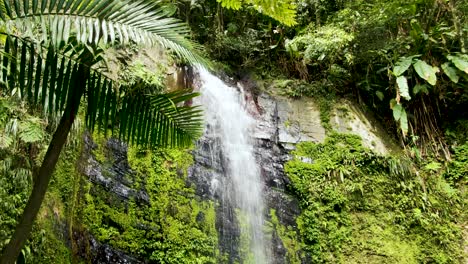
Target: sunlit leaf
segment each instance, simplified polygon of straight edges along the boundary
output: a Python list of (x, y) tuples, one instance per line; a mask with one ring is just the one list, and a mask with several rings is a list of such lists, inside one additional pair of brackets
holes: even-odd
[(436, 73), (439, 71), (437, 67), (433, 67), (428, 64), (424, 61), (418, 59), (413, 65), (414, 68), (420, 77), (425, 80), (430, 84), (435, 85), (437, 80)]
[(396, 64), (393, 70), (393, 74), (397, 77), (401, 75), (406, 71), (407, 71), (410, 66), (411, 66), (412, 60), (414, 58), (410, 57), (408, 58), (402, 57), (404, 58), (400, 58), (400, 59)]
[(465, 57), (467, 56), (455, 55), (450, 55), (446, 57), (460, 70), (468, 74), (468, 59)]
[(13, 138), (3, 133), (0, 133), (0, 149), (8, 149), (13, 142)]
[(401, 104), (394, 104), (392, 108), (395, 121), (397, 121), (402, 131), (403, 136), (407, 136), (406, 135), (408, 131), (408, 125), (407, 114), (405, 110)]
[(403, 109), (402, 105), (400, 104), (395, 104), (392, 108), (393, 112), (393, 116), (395, 120), (395, 121), (399, 121), (401, 118), (402, 113)]
[(217, 0), (221, 5), (222, 7), (237, 10), (241, 9), (243, 5), (248, 5), (252, 6), (259, 12), (271, 17), (272, 18), (287, 26), (292, 26), (297, 24), (295, 19), (296, 15), (296, 6), (294, 1), (288, 0), (280, 0), (282, 1), (274, 0)]
[(424, 166), (424, 169), (432, 171), (437, 171), (442, 168), (442, 164), (438, 162), (432, 161), (434, 162), (431, 162)]
[(22, 141), (26, 143), (31, 143), (40, 142), (45, 136), (45, 131), (40, 122), (42, 121), (38, 118), (30, 118), (30, 119), (20, 122), (19, 129), (19, 136)]
[[(18, 33), (17, 28), (33, 28), (27, 36), (37, 43), (41, 42), (48, 43), (50, 39), (54, 47), (58, 48), (63, 43), (67, 44), (76, 32), (76, 40), (85, 44), (98, 44), (109, 39), (125, 44), (132, 42), (147, 45), (159, 45), (174, 52), (179, 58), (193, 64), (209, 65), (208, 61), (198, 54), (202, 47), (194, 43), (187, 38), (190, 30), (187, 25), (176, 19), (169, 17), (163, 5), (159, 1), (131, 0), (102, 0), (98, 1), (82, 0), (70, 0), (63, 3), (56, 0), (43, 0), (40, 4), (33, 0), (33, 7), (28, 14), (17, 8), (22, 0), (0, 1), (5, 4), (5, 9), (0, 11), (0, 19), (11, 26), (4, 28), (6, 34), (14, 35)], [(121, 37), (115, 38), (115, 30)], [(40, 32), (43, 34), (35, 34), (31, 32)], [(14, 3), (13, 9), (10, 2)], [(62, 8), (65, 3), (66, 7)]]
[(410, 100), (411, 98), (409, 93), (409, 89), (406, 77), (402, 76), (400, 76), (397, 78), (397, 82), (399, 90), (401, 96), (407, 100)]
[(401, 114), (400, 123), (400, 127), (402, 131), (403, 137), (404, 135), (405, 137), (408, 132), (408, 125), (407, 114), (404, 108), (403, 107)]
[(451, 67), (449, 63), (448, 62), (443, 64), (441, 66), (445, 74), (449, 77), (452, 82), (457, 83), (458, 83), (459, 79), (459, 77), (455, 68)]

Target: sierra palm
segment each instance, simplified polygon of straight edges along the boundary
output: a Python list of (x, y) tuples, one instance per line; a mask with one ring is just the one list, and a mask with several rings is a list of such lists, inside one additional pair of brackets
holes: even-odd
[(185, 38), (189, 28), (174, 19), (167, 17), (156, 1), (142, 0), (134, 1), (121, 0), (0, 0), (1, 33), (5, 38), (0, 64), (0, 94), (13, 95), (27, 102), (29, 107), (42, 110), (45, 116), (61, 115), (60, 121), (53, 136), (40, 168), (34, 170), (34, 180), (32, 192), (13, 236), (0, 258), (2, 264), (14, 262), (30, 233), (34, 219), (38, 213), (53, 171), (82, 101), (87, 100), (86, 119), (87, 128), (91, 130), (97, 128), (105, 133), (110, 129), (112, 134), (117, 131), (120, 138), (135, 144), (146, 146), (164, 145), (177, 146), (187, 146), (200, 132), (201, 126), (200, 111), (194, 107), (179, 105), (198, 94), (184, 91), (153, 95), (145, 93), (141, 83), (128, 86), (121, 85), (118, 81), (110, 79), (98, 65), (104, 56), (105, 47), (115, 44), (124, 45), (130, 43), (146, 45), (159, 45), (172, 51), (182, 59), (190, 63), (203, 63), (203, 59), (197, 54), (197, 46)]

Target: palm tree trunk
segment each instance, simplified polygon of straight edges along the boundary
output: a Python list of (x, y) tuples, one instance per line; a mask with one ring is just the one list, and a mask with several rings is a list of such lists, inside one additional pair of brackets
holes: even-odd
[(80, 103), (85, 87), (86, 80), (85, 75), (85, 67), (80, 65), (78, 76), (83, 78), (77, 78), (78, 83), (75, 90), (69, 103), (66, 107), (63, 115), (50, 143), (40, 168), (34, 178), (33, 188), (26, 206), (10, 241), (4, 250), (0, 260), (0, 264), (14, 264), (22, 248), (25, 244), (32, 230), (33, 223), (38, 213), (44, 198), (53, 172), (62, 149), (66, 142), (69, 132), (76, 117)]

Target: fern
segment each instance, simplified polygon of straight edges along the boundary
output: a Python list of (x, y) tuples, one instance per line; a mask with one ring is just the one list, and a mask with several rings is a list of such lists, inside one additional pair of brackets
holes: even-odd
[(40, 119), (35, 117), (32, 117), (28, 119), (19, 123), (19, 131), (20, 129), (19, 135), (18, 135), (21, 140), (26, 143), (34, 143), (42, 141), (45, 137), (45, 132), (44, 128), (41, 124), (41, 120)]
[(223, 7), (231, 9), (238, 10), (242, 7), (243, 4), (249, 4), (253, 6), (257, 11), (266, 15), (274, 19), (287, 26), (293, 26), (297, 24), (295, 19), (296, 15), (296, 8), (294, 2), (290, 0), (217, 0)]

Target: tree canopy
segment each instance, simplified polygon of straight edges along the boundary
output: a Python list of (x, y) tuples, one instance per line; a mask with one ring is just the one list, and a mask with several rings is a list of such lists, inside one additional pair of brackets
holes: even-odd
[(288, 26), (293, 26), (297, 24), (295, 19), (296, 15), (296, 7), (294, 1), (288, 0), (217, 0), (223, 7), (236, 10), (242, 9), (241, 8), (246, 5), (252, 5), (257, 11), (270, 17)]

